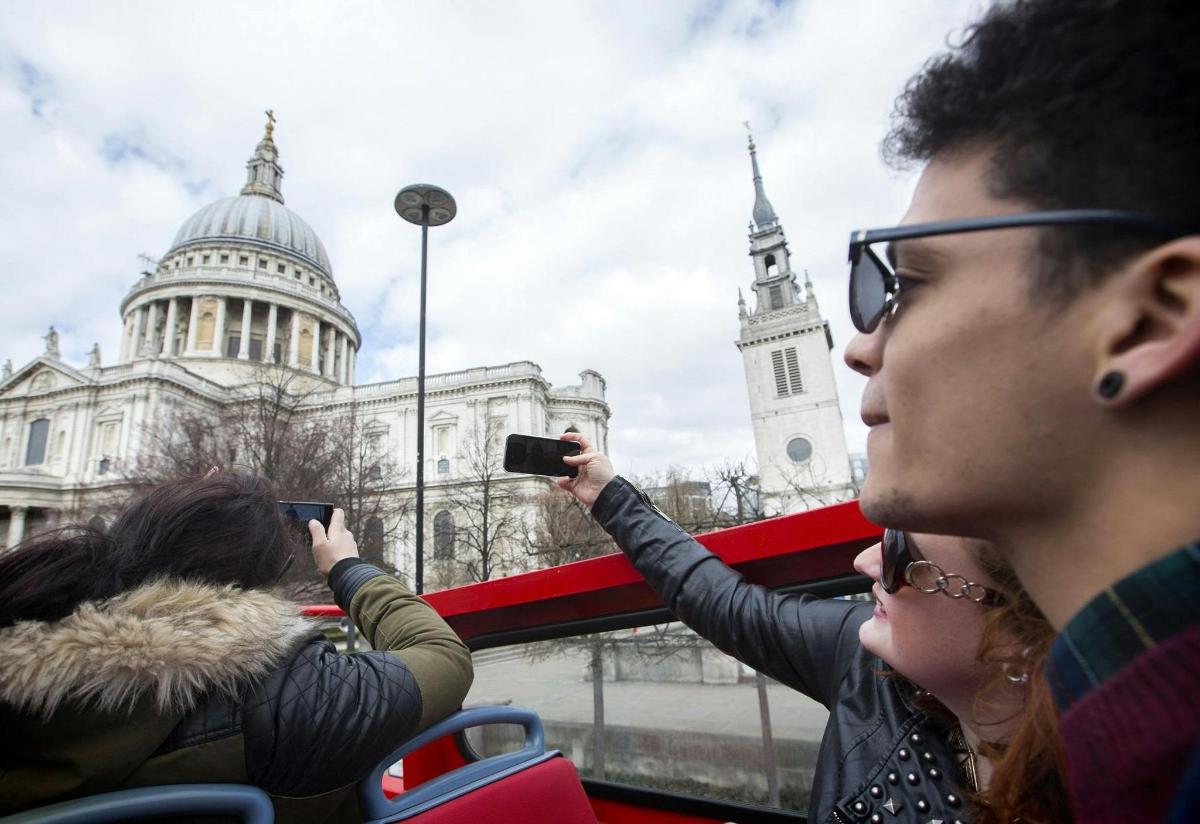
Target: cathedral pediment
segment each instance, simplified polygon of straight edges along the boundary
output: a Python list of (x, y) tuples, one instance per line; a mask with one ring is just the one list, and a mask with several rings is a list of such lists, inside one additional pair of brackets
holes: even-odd
[(0, 398), (42, 395), (59, 390), (92, 383), (89, 377), (62, 363), (45, 357), (38, 357), (15, 372), (0, 385)]

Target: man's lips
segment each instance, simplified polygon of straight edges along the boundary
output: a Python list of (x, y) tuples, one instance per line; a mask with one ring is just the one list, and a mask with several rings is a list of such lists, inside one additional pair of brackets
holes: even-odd
[(866, 410), (862, 410), (860, 414), (863, 421), (867, 426), (871, 427), (889, 422), (889, 418), (886, 414), (878, 412)]

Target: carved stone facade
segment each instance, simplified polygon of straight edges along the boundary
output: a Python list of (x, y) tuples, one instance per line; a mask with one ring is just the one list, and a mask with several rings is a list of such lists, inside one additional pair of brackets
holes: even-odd
[[(411, 497), (416, 461), (416, 377), (356, 386), (356, 359), (363, 341), (352, 313), (342, 304), (325, 249), (308, 224), (284, 206), (280, 186), (283, 173), (269, 128), (248, 164), (248, 182), (240, 195), (210, 204), (185, 221), (168, 252), (151, 271), (144, 271), (119, 306), (124, 325), (117, 363), (103, 367), (97, 347), (83, 368), (63, 362), (53, 330), (43, 355), (0, 378), (0, 541), (9, 547), (64, 517), (88, 516), (89, 508), (120, 494), (146, 446), (147, 427), (173, 409), (185, 408), (215, 416), (271, 362), (297, 371), (307, 395), (301, 415), (325, 416), (353, 408), (369, 416), (371, 440), (395, 466), (407, 469), (390, 493)], [(432, 547), (432, 527), (446, 489), (464, 480), (459, 456), (465, 434), (489, 421), (502, 421), (506, 431), (554, 437), (571, 424), (606, 449), (609, 414), (603, 377), (583, 369), (578, 386), (552, 387), (534, 362), (521, 361), (427, 376), (425, 436), (426, 548)], [(387, 532), (399, 535), (384, 553), (401, 572), (411, 570), (413, 539), (411, 525)], [(546, 489), (546, 479), (506, 475), (515, 492)]]
[(740, 334), (737, 345), (743, 356), (760, 479), (763, 508), (767, 515), (791, 513), (854, 498), (855, 494), (831, 356), (833, 345), (828, 323), (822, 318), (812, 286), (806, 275), (803, 294), (798, 286), (782, 226), (765, 193), (752, 138), (749, 145), (756, 196), (749, 236), (754, 272), (754, 309), (749, 311), (739, 289)]

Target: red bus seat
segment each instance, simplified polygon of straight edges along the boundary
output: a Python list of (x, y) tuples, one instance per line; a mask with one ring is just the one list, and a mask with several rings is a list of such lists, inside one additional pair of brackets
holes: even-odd
[[(557, 751), (545, 751), (542, 723), (534, 711), (516, 707), (488, 706), (461, 711), (432, 726), (392, 754), (358, 785), (359, 802), (365, 824), (403, 821), (424, 824), (479, 824), (485, 822), (500, 824), (551, 824), (598, 824), (574, 766)], [(521, 750), (501, 754), (467, 764), (436, 777), (391, 799), (383, 791), (383, 776), (388, 767), (426, 744), (475, 726), (499, 723), (521, 725), (525, 731), (525, 744)]]

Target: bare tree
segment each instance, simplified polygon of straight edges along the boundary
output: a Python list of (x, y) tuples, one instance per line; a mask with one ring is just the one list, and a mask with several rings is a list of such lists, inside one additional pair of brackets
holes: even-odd
[(323, 429), (327, 434), (326, 449), (330, 450), (333, 466), (326, 485), (326, 498), (344, 508), (347, 528), (355, 535), (364, 560), (398, 574), (398, 570), (384, 556), (384, 547), (406, 533), (413, 508), (414, 496), (400, 486), (407, 475), (383, 443), (384, 429), (377, 417), (363, 414), (357, 403), (352, 403), (324, 421)]
[[(144, 487), (179, 478), (199, 476), (212, 467), (239, 466), (269, 478), (284, 498), (332, 502), (346, 510), (348, 528), (354, 533), (369, 560), (384, 566), (383, 545), (402, 530), (410, 507), (409, 498), (396, 487), (403, 474), (372, 439), (372, 419), (366, 418), (354, 403), (333, 413), (317, 414), (308, 408), (316, 383), (298, 370), (262, 363), (251, 381), (236, 390), (233, 400), (216, 409), (182, 405), (162, 412), (144, 431), (141, 458), (126, 480), (134, 487)], [(280, 583), (296, 599), (327, 598), (323, 580), (317, 575), (308, 552), (298, 551), (296, 561)]]
[(531, 503), (528, 520), (524, 521), (521, 542), (530, 568), (542, 568), (561, 565), (618, 551), (618, 547), (593, 518), (587, 507), (570, 494), (552, 485), (536, 495)]
[(853, 487), (849, 485), (844, 486), (831, 484), (823, 481), (824, 467), (819, 461), (819, 457), (815, 455), (802, 464), (782, 464), (778, 466), (783, 481), (787, 490), (785, 494), (797, 504), (794, 510), (808, 510), (833, 504), (853, 496)]
[(512, 478), (506, 476), (502, 467), (503, 439), (500, 424), (490, 420), (485, 424), (473, 427), (464, 434), (458, 459), (460, 478), (448, 486), (440, 503), (452, 516), (452, 557), (439, 557), (438, 525), (434, 517), (435, 542), (434, 578), (453, 576), (455, 583), (464, 580), (474, 582), (489, 580), (500, 563), (512, 563), (516, 540), (523, 530), (521, 503), (515, 491)]

